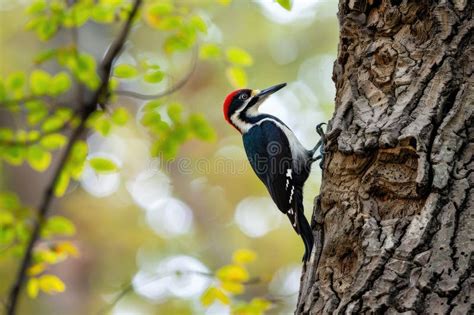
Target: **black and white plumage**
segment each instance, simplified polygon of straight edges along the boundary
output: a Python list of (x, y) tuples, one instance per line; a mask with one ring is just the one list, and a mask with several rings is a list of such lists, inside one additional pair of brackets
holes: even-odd
[(312, 163), (319, 158), (313, 157), (321, 142), (312, 150), (305, 149), (290, 129), (279, 119), (271, 115), (258, 112), (258, 108), (267, 97), (285, 86), (287, 84), (280, 84), (261, 91), (246, 89), (237, 90), (229, 94), (224, 103), (224, 116), (228, 122), (241, 132), (246, 153), (250, 163), (256, 174), (265, 185), (275, 203), (281, 212), (287, 215), (295, 231), (302, 237), (305, 247), (304, 261), (309, 260), (314, 241), (311, 228), (304, 214), (303, 199), (303, 186), (309, 175)]

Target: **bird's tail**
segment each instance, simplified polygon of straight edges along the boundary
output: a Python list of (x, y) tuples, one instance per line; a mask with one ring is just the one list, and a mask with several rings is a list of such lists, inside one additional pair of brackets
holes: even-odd
[(309, 261), (314, 242), (312, 230), (309, 223), (306, 218), (304, 214), (304, 208), (302, 200), (302, 192), (298, 191), (299, 192), (295, 192), (295, 199), (293, 204), (293, 208), (288, 211), (287, 214), (294, 229), (300, 235), (303, 240), (305, 248), (305, 252), (302, 261)]

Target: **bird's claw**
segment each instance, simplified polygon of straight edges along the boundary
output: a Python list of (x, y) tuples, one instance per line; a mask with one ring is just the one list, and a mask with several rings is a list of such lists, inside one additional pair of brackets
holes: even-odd
[[(312, 150), (310, 151), (312, 156), (311, 161), (312, 163), (316, 161), (321, 160), (320, 164), (319, 165), (322, 170), (323, 168), (325, 153), (324, 149), (326, 137), (325, 138), (325, 133), (322, 128), (323, 125), (328, 125), (324, 122), (319, 124), (316, 127), (316, 131), (320, 137), (320, 139)], [(319, 148), (321, 154), (315, 157), (314, 156), (314, 155)]]
[(316, 131), (321, 138), (324, 139), (325, 133), (322, 129), (323, 124), (324, 125), (328, 125), (327, 124), (323, 122), (324, 123), (319, 123), (316, 127)]

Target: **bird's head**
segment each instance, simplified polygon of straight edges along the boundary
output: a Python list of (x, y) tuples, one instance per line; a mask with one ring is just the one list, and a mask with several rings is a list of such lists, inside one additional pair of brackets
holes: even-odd
[(225, 119), (232, 125), (240, 131), (236, 124), (236, 119), (239, 119), (239, 114), (244, 113), (248, 115), (256, 115), (257, 111), (259, 107), (269, 96), (282, 88), (286, 86), (286, 82), (281, 84), (275, 85), (263, 90), (242, 89), (236, 90), (227, 95), (224, 102), (223, 107), (223, 111)]

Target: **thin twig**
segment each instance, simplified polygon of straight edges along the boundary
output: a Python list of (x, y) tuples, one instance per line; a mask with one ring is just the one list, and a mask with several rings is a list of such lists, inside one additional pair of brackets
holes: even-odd
[(131, 28), (132, 22), (143, 0), (135, 0), (133, 7), (125, 24), (120, 34), (112, 44), (106, 54), (101, 64), (101, 84), (94, 94), (93, 98), (85, 104), (81, 104), (82, 113), (80, 122), (73, 132), (57, 166), (52, 179), (45, 192), (38, 211), (38, 216), (33, 225), (33, 230), (23, 257), (20, 268), (13, 284), (7, 301), (6, 314), (11, 315), (16, 314), (19, 294), (26, 277), (26, 271), (30, 263), (32, 256), (32, 250), (40, 235), (41, 230), (46, 220), (51, 202), (54, 196), (54, 189), (59, 179), (60, 175), (68, 160), (74, 144), (82, 135), (86, 128), (86, 122), (88, 118), (96, 109), (97, 105), (101, 100), (106, 101), (108, 97), (108, 85), (112, 63), (122, 48)]
[[(74, 47), (75, 47), (74, 52), (74, 54), (76, 61), (79, 60), (79, 50), (80, 46), (79, 41), (79, 31), (77, 26), (73, 26), (70, 33)], [(84, 101), (84, 96), (85, 92), (83, 83), (79, 83), (77, 86), (77, 92), (76, 96), (80, 103), (81, 105)], [(77, 25), (77, 18), (76, 11), (72, 9), (72, 18), (74, 22), (74, 25)], [(68, 0), (68, 3), (71, 7), (76, 4), (77, 0)]]
[[(97, 315), (100, 315), (105, 314), (109, 311), (124, 297), (133, 290), (134, 286), (132, 281), (131, 281), (124, 285), (120, 291), (113, 299), (110, 303), (106, 305), (97, 312)], [(169, 274), (159, 275), (155, 275), (149, 279), (144, 283), (142, 283), (142, 286), (145, 286), (154, 282), (168, 277), (174, 276), (178, 275), (175, 273), (171, 273)], [(186, 274), (192, 274), (197, 273), (194, 271), (190, 271), (185, 273), (184, 272), (180, 273), (181, 275)], [(206, 276), (212, 276), (212, 274), (206, 274)]]
[(25, 140), (21, 141), (13, 140), (1, 140), (0, 138), (0, 146), (15, 146), (19, 145), (22, 146), (26, 146), (35, 144), (39, 142), (46, 136), (56, 133), (62, 132), (71, 127), (73, 120), (78, 117), (76, 116), (80, 113), (77, 111), (73, 114), (72, 115), (70, 119), (69, 119), (61, 126), (52, 130), (40, 133), (39, 135), (36, 139), (32, 140)]
[(152, 100), (173, 94), (175, 92), (183, 87), (190, 79), (196, 68), (198, 55), (198, 46), (194, 46), (191, 64), (189, 69), (185, 76), (173, 85), (164, 91), (159, 93), (153, 94), (144, 94), (132, 91), (123, 90), (119, 90), (115, 91), (115, 94), (128, 97), (144, 100)]
[[(207, 272), (188, 270), (189, 271), (184, 271), (167, 274), (158, 274), (153, 276), (144, 283), (141, 284), (142, 287), (164, 278), (173, 276), (194, 275), (198, 275), (204, 277), (210, 278), (214, 278), (215, 274)], [(115, 296), (111, 302), (98, 311), (97, 315), (105, 314), (109, 311), (124, 297), (133, 290), (134, 287), (131, 281), (122, 287), (120, 292)], [(245, 285), (253, 285), (261, 283), (262, 281), (260, 277), (254, 277), (242, 283)]]

